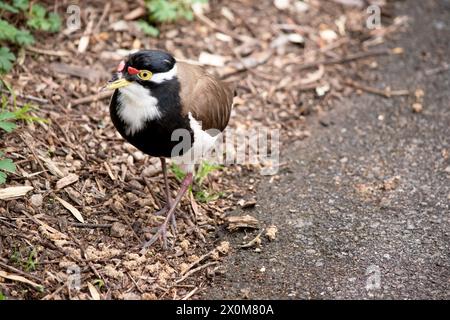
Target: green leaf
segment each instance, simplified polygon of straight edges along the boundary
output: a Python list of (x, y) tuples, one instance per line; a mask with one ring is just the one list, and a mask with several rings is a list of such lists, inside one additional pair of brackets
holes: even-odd
[(147, 6), (150, 12), (150, 17), (154, 20), (158, 22), (170, 22), (176, 20), (177, 16), (177, 6), (174, 2), (170, 1), (160, 0), (152, 0), (148, 2)]
[(219, 165), (213, 164), (208, 163), (207, 161), (203, 161), (200, 165), (196, 174), (196, 183), (200, 186), (203, 182), (211, 172), (222, 169), (223, 167)]
[(0, 73), (5, 73), (12, 69), (12, 62), (16, 61), (15, 60), (15, 57), (13, 53), (10, 52), (9, 48), (5, 47), (0, 47)]
[(0, 112), (0, 121), (12, 119), (16, 119), (16, 114), (12, 112)]
[(14, 13), (19, 13), (19, 9), (18, 11), (16, 7), (15, 9), (15, 7), (3, 2), (0, 2), (0, 10), (4, 10)]
[(159, 34), (159, 30), (155, 27), (149, 24), (145, 21), (143, 20), (141, 20), (137, 22), (138, 26), (141, 30), (144, 33), (152, 37), (157, 37)]
[(60, 30), (61, 24), (61, 20), (59, 16), (55, 13), (50, 13), (46, 18), (47, 13), (45, 8), (38, 4), (34, 4), (31, 9), (31, 11), (28, 17), (27, 24), (30, 27), (34, 29), (49, 32), (56, 32)]
[(27, 10), (29, 6), (29, 1), (27, 0), (14, 0), (13, 2), (13, 6), (23, 11)]
[(170, 168), (173, 174), (175, 175), (176, 179), (180, 181), (183, 180), (186, 175), (186, 173), (178, 166), (174, 162)]
[(50, 27), (48, 31), (53, 32), (57, 32), (60, 30), (61, 26), (61, 20), (58, 14), (51, 12), (48, 17), (48, 21), (50, 25)]
[[(7, 177), (6, 173), (0, 171), (0, 184), (2, 184), (6, 182), (6, 177)], [(0, 300), (2, 300), (1, 297)]]
[(26, 30), (21, 30), (16, 33), (15, 40), (16, 43), (22, 46), (26, 46), (31, 45), (34, 43), (34, 38), (30, 32)]
[(195, 198), (199, 201), (203, 203), (207, 203), (218, 199), (224, 194), (220, 192), (216, 193), (209, 193), (209, 192), (205, 190), (202, 190), (195, 193)]
[(12, 25), (7, 22), (7, 21), (0, 19), (0, 40), (12, 41), (13, 42), (15, 41), (15, 37), (18, 30)]
[(16, 171), (16, 167), (12, 160), (10, 159), (3, 159), (1, 160), (0, 161), (0, 170), (9, 171), (7, 172), (12, 172), (12, 173)]
[(9, 133), (10, 132), (11, 132), (17, 127), (14, 123), (8, 122), (6, 122), (0, 121), (0, 129), (2, 129)]
[(31, 15), (35, 18), (44, 18), (46, 14), (46, 9), (41, 5), (37, 4), (33, 4), (31, 10)]

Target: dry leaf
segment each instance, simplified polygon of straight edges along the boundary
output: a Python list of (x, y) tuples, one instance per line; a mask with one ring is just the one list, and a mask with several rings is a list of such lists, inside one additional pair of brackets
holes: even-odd
[(65, 175), (57, 166), (53, 161), (48, 158), (42, 156), (38, 156), (44, 163), (50, 172), (54, 175), (60, 178), (63, 178)]
[(79, 210), (66, 201), (58, 197), (55, 197), (63, 206), (71, 212), (76, 219), (82, 223), (84, 223), (84, 220)]
[(101, 300), (100, 294), (99, 293), (95, 287), (96, 286), (94, 286), (89, 282), (87, 282), (88, 288), (92, 298), (92, 300)]
[(32, 281), (25, 278), (25, 277), (13, 274), (3, 271), (0, 270), (0, 278), (4, 278), (7, 279), (24, 283), (30, 285), (39, 290), (43, 290), (43, 286), (36, 283)]
[(15, 187), (10, 187), (2, 189), (0, 189), (0, 200), (8, 200), (12, 199), (26, 195), (26, 193), (34, 189), (32, 186), (17, 186)]

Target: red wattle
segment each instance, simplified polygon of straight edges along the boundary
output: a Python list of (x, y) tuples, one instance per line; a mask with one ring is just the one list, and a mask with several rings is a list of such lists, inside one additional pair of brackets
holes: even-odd
[(139, 73), (139, 70), (136, 69), (132, 67), (128, 67), (128, 73), (131, 75), (135, 75)]

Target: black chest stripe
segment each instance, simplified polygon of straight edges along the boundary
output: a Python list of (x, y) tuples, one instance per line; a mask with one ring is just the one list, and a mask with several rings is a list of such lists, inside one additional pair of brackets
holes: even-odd
[(181, 112), (182, 109), (179, 94), (179, 83), (177, 79), (172, 79), (160, 84), (153, 84), (149, 82), (147, 86), (151, 91), (153, 97), (158, 100), (158, 108), (161, 114), (161, 118), (146, 121), (143, 127), (133, 134), (128, 134), (126, 130), (126, 123), (122, 120), (118, 114), (118, 98), (121, 93), (117, 90), (115, 91), (110, 104), (110, 113), (113, 123), (123, 138), (140, 150), (145, 153), (155, 157), (170, 157), (173, 149), (180, 141), (171, 141), (173, 131), (177, 129), (185, 129), (189, 131), (192, 143), (193, 143), (193, 133), (190, 127), (188, 116), (183, 116)]

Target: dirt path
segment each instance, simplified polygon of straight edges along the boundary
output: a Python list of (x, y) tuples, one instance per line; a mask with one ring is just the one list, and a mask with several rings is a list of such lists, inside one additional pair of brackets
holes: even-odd
[[(403, 47), (405, 52), (402, 58), (393, 56), (379, 59), (379, 83), (383, 86), (389, 85), (394, 89), (422, 89), (425, 93), (422, 113), (412, 113), (413, 97), (384, 98), (376, 95), (364, 94), (347, 101), (328, 114), (329, 127), (315, 126), (312, 137), (300, 142), (285, 153), (285, 160), (290, 161), (289, 167), (280, 173), (280, 180), (270, 184), (268, 179), (259, 187), (257, 208), (246, 212), (269, 224), (278, 225), (279, 235), (275, 242), (263, 244), (261, 254), (251, 250), (236, 250), (227, 261), (225, 275), (216, 278), (212, 286), (200, 298), (238, 298), (247, 297), (260, 299), (313, 298), (431, 298), (435, 299), (450, 298), (450, 184), (449, 159), (450, 145), (450, 75), (448, 70), (440, 73), (426, 72), (450, 60), (450, 1), (415, 1), (414, 5), (404, 2), (398, 3), (397, 14), (411, 16), (409, 30), (389, 45)], [(243, 232), (224, 236), (236, 246), (242, 242)]]

